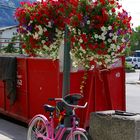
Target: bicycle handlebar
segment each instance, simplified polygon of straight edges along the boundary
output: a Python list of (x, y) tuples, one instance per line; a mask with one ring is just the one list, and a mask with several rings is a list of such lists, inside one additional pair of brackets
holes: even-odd
[(77, 108), (85, 108), (87, 105), (87, 101), (83, 106), (79, 105), (73, 105), (68, 103), (62, 98), (49, 98), (50, 101), (60, 101), (64, 102), (67, 106)]

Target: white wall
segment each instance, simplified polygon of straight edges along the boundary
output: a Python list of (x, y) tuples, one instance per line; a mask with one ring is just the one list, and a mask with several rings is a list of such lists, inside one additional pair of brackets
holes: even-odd
[[(7, 46), (9, 42), (10, 43), (11, 42), (11, 38), (17, 34), (17, 27), (14, 27), (10, 28), (8, 30), (8, 28), (4, 30), (0, 30), (0, 42), (4, 42), (2, 43), (0, 43), (1, 48), (3, 46)], [(15, 43), (15, 47), (19, 47), (19, 43)], [(15, 41), (18, 42), (20, 41)]]

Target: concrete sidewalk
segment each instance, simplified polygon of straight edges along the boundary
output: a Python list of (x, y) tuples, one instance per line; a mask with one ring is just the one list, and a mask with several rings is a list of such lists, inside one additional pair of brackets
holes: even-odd
[(9, 121), (6, 120), (0, 117), (0, 140), (27, 140), (27, 128), (13, 122)]
[(125, 81), (126, 79), (126, 84), (140, 84), (140, 70), (136, 70), (135, 72), (130, 73), (126, 73), (126, 78)]

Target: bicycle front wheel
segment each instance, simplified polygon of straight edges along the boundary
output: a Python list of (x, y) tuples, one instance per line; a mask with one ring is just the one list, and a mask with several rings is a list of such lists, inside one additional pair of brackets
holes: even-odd
[(74, 131), (68, 135), (67, 139), (65, 140), (88, 140), (88, 139), (85, 133), (81, 131), (77, 130), (75, 131)]
[(48, 129), (46, 124), (47, 118), (46, 120), (44, 116), (44, 118), (39, 116), (38, 116), (34, 118), (30, 124), (28, 129), (27, 136), (27, 140), (45, 140), (43, 139), (47, 138), (48, 134)]

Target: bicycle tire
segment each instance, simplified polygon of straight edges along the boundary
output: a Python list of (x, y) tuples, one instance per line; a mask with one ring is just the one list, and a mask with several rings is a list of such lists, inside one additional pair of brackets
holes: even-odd
[(46, 123), (47, 119), (44, 117), (38, 116), (34, 118), (30, 124), (28, 128), (27, 136), (27, 140), (44, 140), (44, 138), (47, 138), (48, 132), (47, 133), (48, 129)]
[(77, 130), (75, 131), (74, 131), (68, 135), (67, 139), (65, 140), (88, 140), (88, 138), (84, 132)]

